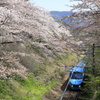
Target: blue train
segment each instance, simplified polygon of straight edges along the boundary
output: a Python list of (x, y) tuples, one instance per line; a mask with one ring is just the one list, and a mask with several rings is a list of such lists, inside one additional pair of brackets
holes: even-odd
[(85, 65), (86, 67), (85, 60), (84, 62), (83, 60), (79, 62), (76, 66), (71, 69), (70, 70), (69, 81), (69, 85), (72, 90), (80, 90), (82, 86), (85, 74), (84, 76), (85, 67), (86, 69)]

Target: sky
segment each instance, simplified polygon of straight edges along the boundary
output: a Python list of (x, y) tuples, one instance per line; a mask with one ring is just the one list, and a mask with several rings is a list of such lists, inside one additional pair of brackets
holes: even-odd
[(78, 2), (79, 1), (75, 2), (70, 2), (73, 0), (69, 1), (71, 0), (30, 0), (31, 3), (35, 3), (36, 5), (44, 8), (50, 11), (70, 11), (71, 8), (65, 5), (69, 5), (69, 6), (73, 4), (77, 4)]

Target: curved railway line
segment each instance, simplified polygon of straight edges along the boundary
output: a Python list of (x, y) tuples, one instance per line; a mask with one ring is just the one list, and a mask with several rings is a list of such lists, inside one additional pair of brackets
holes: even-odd
[[(80, 90), (78, 91), (73, 91), (69, 89), (68, 82), (67, 84), (64, 91), (63, 92), (61, 96), (58, 100), (81, 100), (78, 98), (81, 92)], [(67, 88), (66, 89), (66, 87), (67, 87)]]
[[(77, 91), (73, 91), (69, 89), (69, 83), (71, 83), (69, 81), (71, 78), (73, 74), (73, 71), (72, 74), (69, 78), (69, 75), (66, 76), (68, 77), (64, 76), (67, 78), (63, 80), (65, 81), (62, 87), (61, 84), (63, 83), (59, 83), (57, 87), (56, 86), (54, 90), (53, 88), (53, 92), (51, 92), (51, 95), (50, 95), (45, 99), (42, 100), (84, 100), (79, 97), (82, 96), (84, 97), (86, 94), (84, 94), (81, 90)], [(88, 78), (87, 76), (86, 78), (85, 74), (82, 80), (83, 82), (85, 80), (86, 81), (90, 80)], [(93, 44), (93, 55), (92, 53), (93, 57), (93, 65), (94, 65), (94, 58), (95, 60), (94, 55), (94, 48), (95, 48)], [(88, 69), (85, 67), (89, 67), (90, 66), (86, 66), (83, 64), (80, 66), (84, 68), (82, 69)], [(93, 66), (93, 68), (92, 68), (94, 72), (94, 68), (96, 66)], [(96, 46), (96, 47), (100, 47), (100, 46)], [(70, 84), (70, 85), (74, 85), (72, 84)], [(60, 86), (61, 88), (62, 89), (59, 88)], [(51, 98), (49, 97), (52, 96)], [(83, 83), (82, 85), (84, 85)], [(77, 66), (78, 68), (78, 65)]]
[(63, 81), (63, 83), (57, 83), (59, 84), (55, 86), (57, 87), (55, 87), (49, 92), (44, 96), (43, 100), (81, 100), (77, 98), (80, 96), (81, 92), (82, 91), (73, 91), (69, 89), (69, 87), (66, 88), (66, 87), (68, 83), (68, 75), (66, 75)]
[[(65, 80), (62, 86), (61, 83), (56, 86), (55, 89), (54, 89), (48, 94), (46, 99), (42, 99), (45, 100), (82, 100), (80, 99), (79, 98), (80, 94), (81, 96), (82, 91), (80, 90), (81, 86), (80, 84), (82, 84), (82, 82), (84, 78), (83, 74), (84, 72), (83, 68), (84, 69), (85, 66), (83, 62), (82, 61), (79, 63), (68, 71), (70, 72), (66, 74), (68, 75), (66, 75), (64, 80)], [(81, 71), (82, 78), (81, 76), (81, 78), (77, 78), (80, 74), (77, 74)], [(76, 75), (77, 77), (73, 77), (75, 78), (72, 77)], [(81, 68), (82, 70), (80, 70)], [(67, 77), (67, 81), (66, 79)], [(80, 83), (78, 83), (79, 81)], [(72, 82), (74, 83), (71, 83)], [(78, 84), (75, 84), (76, 83)]]
[[(73, 88), (71, 87), (70, 86), (72, 86), (72, 85), (76, 85), (77, 82), (79, 82), (79, 79), (80, 81), (83, 81), (84, 77), (81, 77), (82, 80), (80, 80), (80, 78), (75, 77), (75, 75), (79, 76), (80, 74), (79, 75), (77, 71), (81, 72), (81, 75), (85, 75), (83, 74), (84, 73), (84, 68), (86, 64), (84, 63), (84, 60), (79, 62), (75, 67), (70, 70), (70, 74), (68, 80), (65, 86), (65, 88), (59, 100), (79, 100), (78, 97), (79, 96), (80, 92), (77, 91), (72, 91), (69, 89), (69, 87), (73, 90)], [(80, 88), (79, 87), (80, 85), (78, 86), (78, 88), (77, 87), (74, 87), (74, 90), (77, 89), (80, 90)], [(73, 80), (73, 81), (76, 81), (76, 82), (74, 82), (74, 84), (70, 82)], [(77, 74), (74, 74), (77, 73)], [(81, 84), (82, 82), (80, 83)], [(74, 78), (73, 77), (74, 76)], [(77, 85), (78, 85), (78, 84)], [(70, 85), (70, 86), (69, 86)]]

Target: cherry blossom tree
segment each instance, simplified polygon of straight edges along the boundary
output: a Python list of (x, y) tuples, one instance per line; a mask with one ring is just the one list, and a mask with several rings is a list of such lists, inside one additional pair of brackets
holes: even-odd
[(70, 0), (73, 1), (78, 1), (80, 2), (76, 5), (70, 6), (72, 7), (72, 11), (74, 12), (73, 14), (69, 16), (65, 16), (64, 19), (67, 17), (69, 22), (70, 20), (72, 24), (70, 24), (70, 27), (73, 33), (78, 33), (82, 35), (83, 33), (85, 36), (85, 38), (88, 37), (88, 40), (92, 43), (99, 43), (100, 41), (100, 0)]

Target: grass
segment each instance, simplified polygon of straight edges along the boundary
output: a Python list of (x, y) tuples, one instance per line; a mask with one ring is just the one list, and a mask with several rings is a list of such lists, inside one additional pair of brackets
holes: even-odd
[(32, 77), (33, 76), (26, 78), (28, 79), (25, 79), (17, 75), (16, 76), (14, 79), (6, 80), (0, 80), (0, 100), (42, 100), (42, 96), (47, 92), (55, 85), (57, 84), (57, 81), (53, 81), (51, 82), (47, 85), (46, 83), (37, 81), (36, 79)]
[[(30, 72), (34, 74), (36, 78), (39, 78), (39, 80), (41, 79), (41, 81), (36, 80), (38, 79), (36, 79), (32, 76), (27, 77), (27, 79), (25, 79), (22, 77), (18, 75), (14, 75), (16, 76), (10, 79), (6, 79), (4, 80), (0, 79), (0, 100), (42, 100), (42, 98), (45, 94), (46, 93), (57, 84), (57, 76), (61, 76), (62, 77), (64, 76), (64, 72), (61, 72), (61, 67), (57, 66), (60, 65), (66, 65), (70, 66), (74, 65), (77, 60), (76, 56), (69, 53), (68, 53), (64, 56), (59, 56), (55, 59), (50, 60), (52, 61), (45, 60), (45, 62), (40, 65), (40, 64), (35, 61), (32, 57), (24, 56), (26, 57), (20, 56), (19, 55), (20, 61), (20, 63), (29, 69)], [(44, 83), (43, 81), (44, 79), (45, 81)]]
[(60, 56), (59, 57), (55, 59), (54, 63), (56, 64), (63, 65), (71, 66), (75, 65), (75, 64), (77, 61), (76, 55), (70, 54), (72, 53), (67, 53), (66, 55)]

